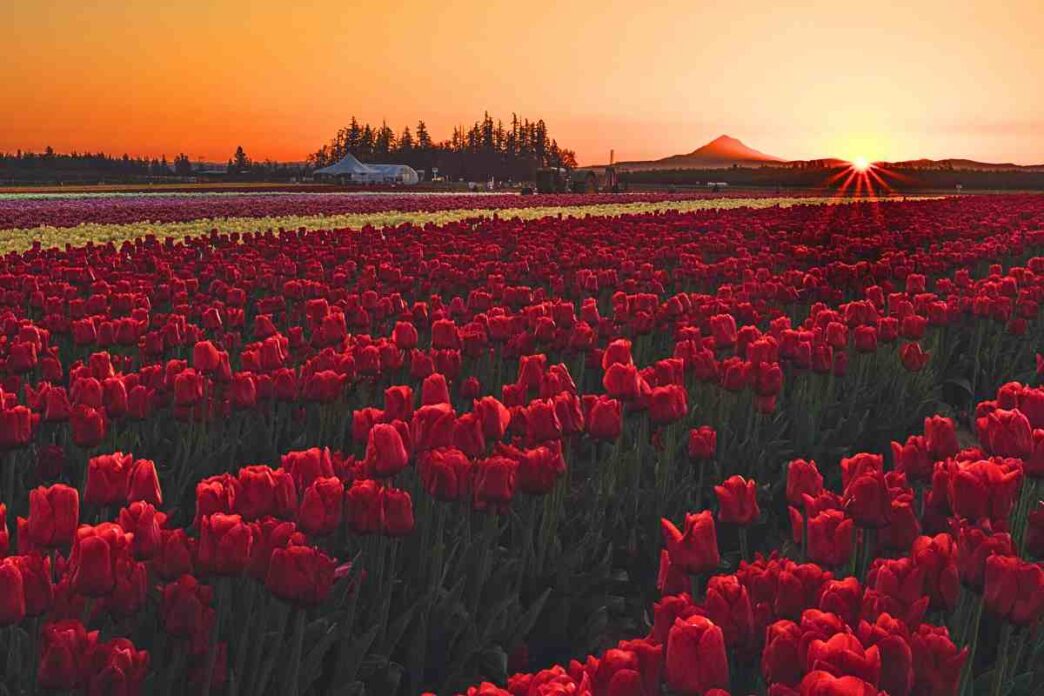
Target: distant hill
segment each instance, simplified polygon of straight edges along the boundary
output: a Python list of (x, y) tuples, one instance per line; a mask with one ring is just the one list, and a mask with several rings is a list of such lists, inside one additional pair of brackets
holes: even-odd
[[(721, 136), (687, 154), (679, 154), (656, 160), (624, 162), (616, 164), (621, 171), (678, 170), (711, 170), (716, 169), (778, 167), (797, 169), (828, 169), (849, 166), (845, 160), (833, 158), (788, 161), (759, 151), (728, 135)], [(874, 163), (878, 166), (891, 169), (959, 171), (1044, 171), (1044, 165), (1018, 165), (1011, 163), (990, 163), (958, 158), (935, 160), (925, 158), (903, 161)]]
[(727, 135), (721, 136), (687, 154), (676, 155), (654, 161), (622, 162), (617, 165), (623, 170), (659, 169), (689, 169), (730, 168), (735, 165), (740, 166), (758, 166), (775, 163), (784, 163), (782, 159), (751, 148), (739, 140)]
[(950, 158), (939, 160), (934, 160), (923, 158), (921, 159), (882, 163), (885, 166), (898, 169), (942, 169), (958, 171), (999, 171), (1022, 170), (1040, 171), (1044, 169), (1044, 165), (1017, 165), (1013, 163), (989, 163), (966, 159), (956, 158)]

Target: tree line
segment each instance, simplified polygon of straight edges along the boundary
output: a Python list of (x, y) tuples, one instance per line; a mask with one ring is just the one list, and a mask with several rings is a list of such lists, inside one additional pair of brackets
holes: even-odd
[(481, 120), (474, 122), (470, 127), (456, 126), (448, 139), (440, 141), (433, 140), (424, 121), (419, 121), (413, 130), (407, 125), (398, 134), (384, 122), (379, 126), (359, 122), (353, 115), (349, 124), (339, 130), (331, 141), (309, 156), (308, 164), (315, 168), (325, 167), (338, 161), (349, 153), (364, 163), (389, 163), (404, 164), (429, 173), (437, 169), (439, 174), (455, 179), (482, 180), (489, 178), (520, 180), (531, 178), (537, 167), (557, 166), (576, 167), (576, 160), (574, 151), (562, 147), (550, 135), (546, 123), (541, 119), (531, 121), (513, 114), (509, 124), (493, 119), (487, 111)]
[[(513, 114), (510, 123), (492, 119), (488, 113), (469, 127), (456, 126), (448, 139), (436, 141), (422, 120), (412, 129), (408, 126), (396, 133), (383, 121), (379, 127), (352, 118), (350, 124), (340, 129), (331, 141), (309, 156), (304, 164), (251, 160), (239, 146), (224, 168), (222, 178), (228, 180), (284, 181), (307, 176), (314, 170), (336, 162), (350, 152), (362, 162), (407, 164), (432, 176), (436, 170), (440, 176), (456, 180), (482, 181), (490, 178), (518, 181), (531, 180), (537, 168), (552, 166), (576, 167), (575, 152), (559, 145), (542, 119), (532, 121)], [(198, 177), (209, 178), (217, 174), (215, 167), (192, 162), (186, 154), (180, 153), (172, 159), (123, 156), (85, 152), (56, 153), (50, 146), (42, 152), (0, 153), (0, 183), (80, 183), (157, 181)]]
[[(50, 146), (41, 152), (17, 151), (13, 153), (0, 153), (0, 183), (63, 183), (140, 182), (174, 180), (211, 176), (218, 171), (212, 166), (192, 162), (186, 154), (180, 153), (171, 160), (164, 156), (158, 158), (114, 156), (103, 153), (57, 153)], [(225, 168), (225, 178), (233, 180), (283, 181), (304, 176), (309, 172), (303, 164), (251, 160), (239, 146)]]

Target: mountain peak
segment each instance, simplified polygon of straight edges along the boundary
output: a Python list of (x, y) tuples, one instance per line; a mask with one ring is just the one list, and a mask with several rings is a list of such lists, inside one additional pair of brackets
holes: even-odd
[(766, 154), (749, 147), (739, 140), (724, 133), (706, 144), (683, 157), (719, 161), (758, 162), (781, 161), (779, 158)]
[(722, 144), (739, 145), (743, 145), (741, 141), (726, 134), (722, 134), (708, 143), (708, 145)]
[(726, 134), (722, 134), (695, 150), (686, 154), (680, 154), (653, 161), (643, 162), (621, 163), (623, 167), (631, 169), (662, 169), (667, 168), (690, 169), (709, 169), (730, 168), (734, 166), (758, 166), (785, 161), (780, 158), (763, 153), (748, 146), (738, 139)]

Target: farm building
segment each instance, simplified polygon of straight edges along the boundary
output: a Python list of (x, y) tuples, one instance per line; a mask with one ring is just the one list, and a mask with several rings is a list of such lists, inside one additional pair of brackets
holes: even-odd
[(407, 165), (393, 164), (364, 164), (349, 153), (339, 161), (332, 165), (315, 171), (313, 175), (319, 178), (330, 178), (346, 183), (379, 184), (395, 184), (412, 185), (419, 182), (419, 176), (417, 172)]

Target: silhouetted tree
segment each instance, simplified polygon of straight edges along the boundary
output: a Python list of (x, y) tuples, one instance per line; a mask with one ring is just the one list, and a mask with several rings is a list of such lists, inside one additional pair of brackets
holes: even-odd
[(416, 137), (417, 135), (417, 148), (421, 150), (430, 150), (433, 146), (433, 144), (424, 121), (418, 121)]
[(174, 174), (181, 177), (190, 176), (192, 173), (192, 167), (191, 162), (186, 154), (180, 153), (175, 158), (173, 164), (174, 170)]
[(249, 170), (251, 163), (242, 146), (238, 146), (231, 161), (229, 169), (230, 173), (235, 173), (240, 174), (245, 173)]

